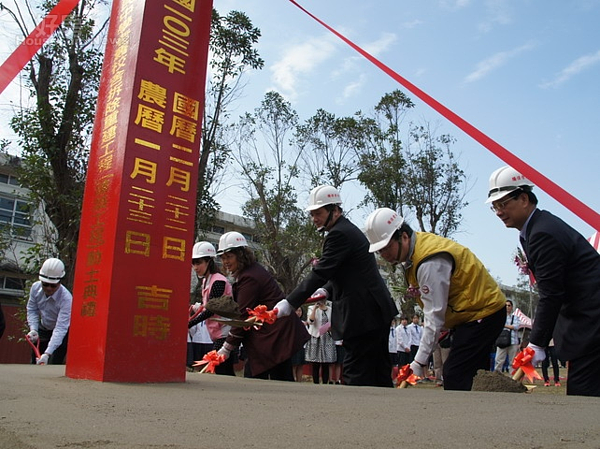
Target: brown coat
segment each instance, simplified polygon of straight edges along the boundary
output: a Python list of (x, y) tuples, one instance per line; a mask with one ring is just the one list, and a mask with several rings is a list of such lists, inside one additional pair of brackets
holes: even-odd
[[(294, 353), (301, 349), (309, 338), (307, 331), (298, 317), (293, 313), (291, 316), (278, 319), (274, 324), (265, 324), (259, 329), (250, 329), (246, 331), (241, 328), (233, 328), (227, 340), (228, 343), (236, 345), (243, 344), (248, 356), (248, 363), (253, 377), (258, 375), (289, 359)], [(233, 295), (238, 305), (244, 319), (248, 317), (247, 309), (253, 309), (259, 305), (265, 305), (270, 311), (285, 296), (275, 280), (261, 264), (255, 263), (239, 274), (233, 286)]]

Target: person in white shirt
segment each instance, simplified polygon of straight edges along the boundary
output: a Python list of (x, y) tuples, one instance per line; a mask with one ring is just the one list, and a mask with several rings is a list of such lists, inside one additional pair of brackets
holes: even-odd
[(408, 319), (406, 316), (402, 316), (400, 325), (396, 327), (396, 338), (398, 357), (398, 366), (402, 367), (412, 362), (411, 356), (410, 343), (410, 336), (408, 328)]
[(503, 326), (506, 317), (505, 306), (506, 299), (500, 289), (483, 264), (469, 249), (449, 239), (430, 233), (413, 231), (398, 213), (388, 208), (379, 208), (368, 217), (364, 230), (370, 243), (369, 251), (378, 252), (384, 260), (400, 267), (403, 272), (407, 287), (423, 311), (424, 328), (414, 327), (413, 331), (420, 331), (420, 338), (410, 343), (419, 345), (418, 350), (410, 367), (413, 373), (425, 380), (430, 357), (443, 330), (454, 330), (449, 355), (443, 366), (444, 390), (471, 391), (473, 380), (479, 369), (489, 369), (489, 352)]
[(390, 325), (390, 328), (388, 340), (388, 348), (393, 373), (395, 367), (398, 367), (398, 355), (397, 346), (396, 327), (397, 327), (396, 323), (396, 319), (393, 319)]
[(27, 313), (27, 320), (30, 330), (27, 335), (33, 344), (39, 344), (39, 350), (41, 355), (38, 359), (32, 350), (32, 364), (44, 365), (49, 364), (64, 364), (66, 359), (68, 332), (70, 324), (72, 301), (72, 295), (67, 288), (60, 283), (65, 274), (64, 262), (56, 258), (50, 258), (44, 262), (39, 274), (39, 280), (32, 285), (26, 307)]
[(410, 342), (411, 362), (413, 361), (418, 351), (423, 331), (421, 326), (419, 323), (419, 315), (416, 314), (412, 316), (412, 323), (408, 327), (409, 332), (410, 336)]

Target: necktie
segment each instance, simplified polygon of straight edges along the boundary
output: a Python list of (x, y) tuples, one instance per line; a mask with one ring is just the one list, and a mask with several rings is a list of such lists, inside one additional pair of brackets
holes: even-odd
[(520, 235), (519, 239), (521, 244), (521, 246), (525, 252), (525, 253), (527, 252), (526, 245), (526, 240), (522, 237)]

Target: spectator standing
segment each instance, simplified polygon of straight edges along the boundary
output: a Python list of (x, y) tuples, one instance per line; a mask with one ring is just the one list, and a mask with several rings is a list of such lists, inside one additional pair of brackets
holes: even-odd
[(549, 344), (546, 348), (546, 357), (542, 363), (542, 372), (544, 379), (544, 386), (548, 387), (550, 384), (548, 370), (550, 363), (552, 364), (554, 385), (557, 387), (561, 387), (560, 378), (559, 363), (555, 351), (553, 338)]
[(336, 361), (332, 366), (333, 371), (331, 375), (330, 383), (337, 385), (341, 385), (342, 381), (343, 366), (343, 362), (345, 355), (345, 353), (342, 340), (335, 340), (336, 356)]
[(336, 353), (335, 344), (330, 332), (331, 324), (331, 307), (327, 306), (327, 300), (323, 299), (313, 305), (309, 306), (307, 313), (308, 331), (310, 335), (310, 339), (307, 343), (305, 349), (305, 360), (312, 364), (313, 383), (319, 384), (321, 378), (323, 384), (328, 384), (330, 377), (330, 369), (336, 361)]
[(398, 367), (398, 353), (397, 348), (396, 325), (396, 321), (395, 319), (391, 321), (388, 340), (388, 350), (392, 367), (392, 372), (394, 371), (394, 367)]
[(410, 334), (408, 328), (408, 318), (402, 315), (400, 325), (396, 329), (396, 334), (398, 358), (398, 364), (400, 368), (412, 362), (410, 346)]
[(514, 308), (514, 303), (510, 300), (506, 300), (506, 318), (504, 328), (510, 330), (510, 345), (504, 348), (496, 347), (495, 371), (501, 372), (506, 361), (508, 359), (509, 372), (511, 368), (513, 359), (519, 351), (520, 345), (518, 330), (520, 327), (520, 318), (513, 312)]
[(27, 320), (30, 330), (28, 334), (29, 339), (35, 344), (39, 342), (39, 350), (41, 355), (38, 359), (32, 350), (32, 364), (44, 365), (49, 364), (64, 364), (66, 359), (72, 304), (72, 295), (66, 287), (60, 283), (65, 274), (65, 268), (63, 262), (56, 258), (49, 258), (43, 264), (39, 273), (39, 280), (32, 285), (26, 307), (27, 313)]
[[(292, 357), (292, 366), (294, 378), (295, 382), (301, 382), (303, 379), (303, 375), (304, 365), (306, 364), (305, 355), (305, 346), (296, 352)], [(303, 309), (300, 307), (296, 309), (296, 315), (302, 320), (303, 313)], [(306, 321), (302, 321), (303, 325), (307, 326)]]
[(410, 342), (411, 362), (413, 361), (417, 353), (419, 348), (422, 335), (422, 328), (419, 322), (420, 318), (418, 314), (414, 314), (412, 317), (412, 321), (408, 328), (410, 336)]
[(532, 361), (534, 365), (546, 359), (546, 348), (553, 337), (558, 358), (568, 360), (568, 379), (566, 391), (568, 395), (600, 396), (600, 305), (600, 255), (583, 236), (558, 217), (537, 207), (538, 200), (533, 191), (534, 186), (525, 176), (508, 165), (493, 172), (490, 177), (487, 203), (491, 203), (491, 208), (506, 227), (519, 229), (519, 236), (527, 261), (527, 267), (535, 278), (539, 294), (539, 301), (530, 335), (528, 347), (535, 351)]

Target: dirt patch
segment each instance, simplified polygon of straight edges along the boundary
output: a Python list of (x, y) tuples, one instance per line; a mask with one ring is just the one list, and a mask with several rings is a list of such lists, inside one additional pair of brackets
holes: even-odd
[(213, 298), (208, 301), (206, 305), (206, 309), (215, 314), (224, 317), (234, 319), (240, 319), (241, 315), (237, 303), (233, 300), (232, 296), (224, 295), (217, 298)]
[(509, 377), (502, 374), (503, 373), (479, 370), (473, 381), (472, 391), (502, 392), (519, 393), (527, 392), (528, 390), (520, 381), (516, 381)]

